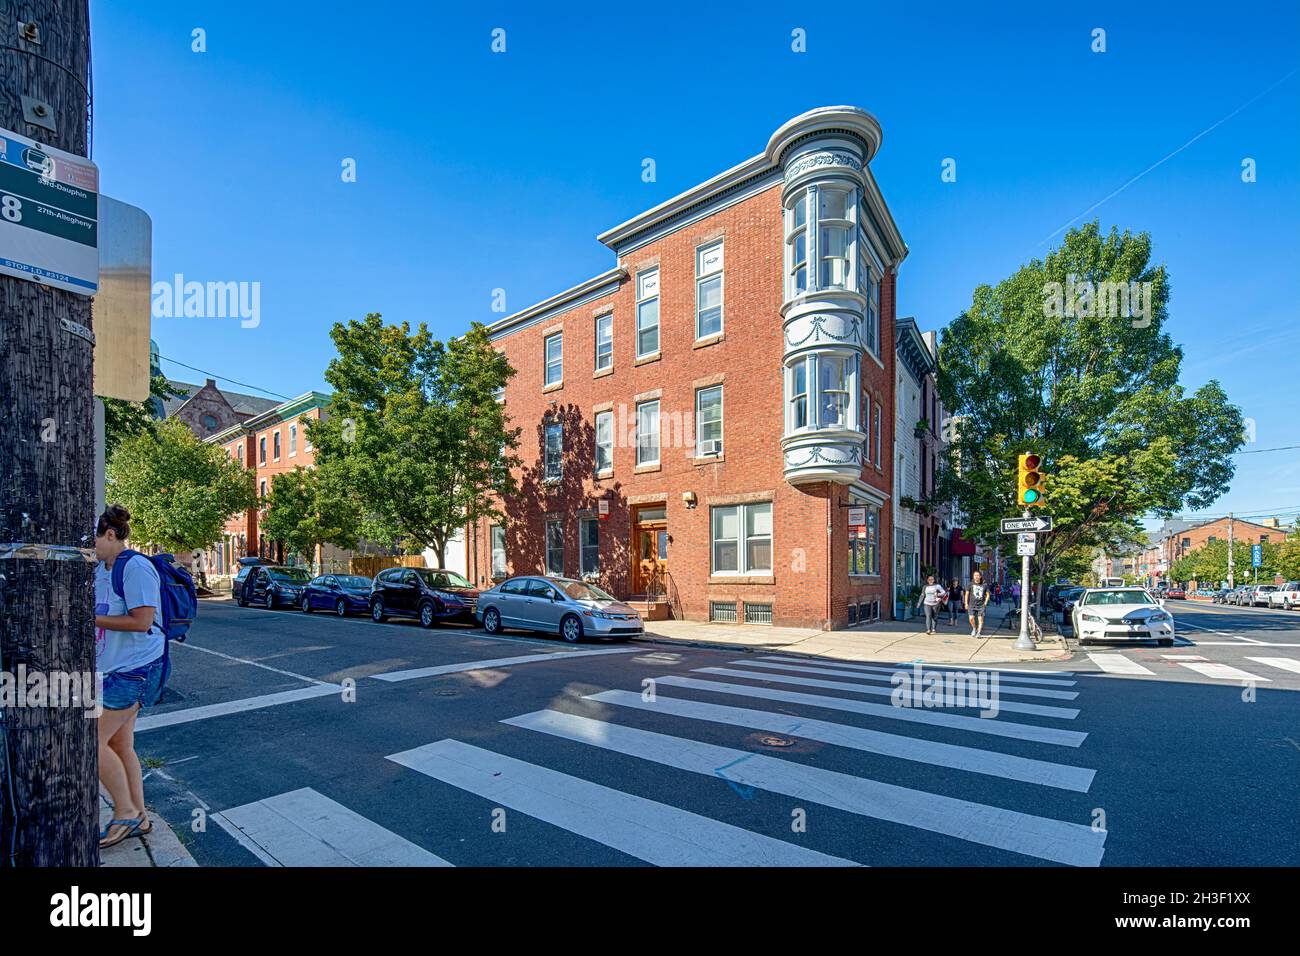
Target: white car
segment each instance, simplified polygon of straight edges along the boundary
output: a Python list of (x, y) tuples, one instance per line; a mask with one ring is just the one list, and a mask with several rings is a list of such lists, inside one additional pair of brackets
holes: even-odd
[(1146, 589), (1130, 587), (1126, 588), (1089, 588), (1080, 595), (1072, 613), (1072, 623), (1075, 635), (1081, 647), (1097, 641), (1155, 641), (1161, 646), (1172, 646), (1174, 637), (1174, 620), (1163, 604)]
[(1248, 588), (1245, 597), (1247, 605), (1253, 607), (1266, 607), (1270, 606), (1270, 597), (1271, 593), (1277, 590), (1277, 585), (1265, 584), (1263, 585), (1258, 585)]
[(1270, 608), (1287, 609), (1293, 609), (1300, 608), (1300, 582), (1292, 581), (1280, 586), (1268, 595), (1268, 600)]

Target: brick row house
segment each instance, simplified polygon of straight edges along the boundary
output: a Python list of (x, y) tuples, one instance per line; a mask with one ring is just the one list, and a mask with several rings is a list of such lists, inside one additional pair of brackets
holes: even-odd
[(501, 396), (513, 424), (523, 428), (519, 493), (500, 505), (506, 520), (470, 528), (470, 575), (483, 587), (510, 574), (544, 572), (591, 579), (620, 598), (641, 600), (650, 616), (838, 628), (892, 614), (894, 591), (895, 307), (896, 273), (908, 251), (869, 167), (882, 135), (875, 117), (854, 107), (830, 107), (799, 115), (777, 130), (762, 153), (598, 236), (617, 258), (614, 268), (490, 326), (493, 341), (518, 372)]

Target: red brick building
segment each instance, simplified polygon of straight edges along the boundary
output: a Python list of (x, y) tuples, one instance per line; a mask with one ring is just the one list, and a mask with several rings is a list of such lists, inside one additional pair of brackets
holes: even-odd
[(503, 504), (505, 523), (470, 529), (470, 575), (483, 585), (509, 574), (542, 572), (588, 577), (619, 597), (646, 599), (649, 611), (686, 618), (836, 627), (891, 614), (895, 276), (907, 250), (868, 166), (882, 135), (876, 119), (855, 107), (814, 109), (782, 125), (759, 155), (599, 236), (617, 257), (615, 268), (491, 326), (492, 339), (517, 371), (503, 398), (512, 423), (523, 427), (519, 494)]

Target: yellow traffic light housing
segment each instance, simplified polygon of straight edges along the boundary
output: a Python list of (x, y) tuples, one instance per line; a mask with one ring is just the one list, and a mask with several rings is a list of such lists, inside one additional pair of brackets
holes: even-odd
[(1041, 457), (1032, 453), (1018, 455), (1018, 479), (1017, 506), (1025, 508), (1041, 507), (1043, 503), (1043, 476), (1040, 470)]

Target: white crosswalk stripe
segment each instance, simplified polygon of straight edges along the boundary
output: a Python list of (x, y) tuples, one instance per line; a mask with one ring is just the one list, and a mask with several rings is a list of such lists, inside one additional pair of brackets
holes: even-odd
[(502, 722), (698, 774), (715, 776), (741, 786), (749, 786), (876, 819), (909, 826), (995, 848), (1069, 865), (1096, 866), (1102, 858), (1106, 833), (1088, 826), (995, 807), (767, 756), (546, 709), (506, 720)]
[(645, 861), (664, 866), (847, 866), (853, 863), (644, 798), (450, 739), (389, 756), (389, 760), (507, 807), (614, 848)]
[(962, 746), (897, 735), (824, 721), (758, 710), (719, 705), (657, 695), (653, 702), (646, 701), (639, 693), (615, 690), (588, 695), (587, 699), (671, 715), (771, 731), (903, 759), (1087, 793), (1095, 774), (1094, 770)]
[[(846, 682), (754, 672), (723, 667), (694, 668), (693, 672), (810, 687), (849, 691), (853, 693), (891, 697), (898, 688), (866, 686)], [(999, 700), (998, 709), (1005, 712), (1013, 712), (1065, 719), (1075, 719), (1080, 712), (1076, 709)], [(921, 692), (912, 692), (911, 699), (916, 703), (923, 703)]]
[(1140, 664), (1117, 653), (1102, 653), (1088, 652), (1087, 656), (1103, 671), (1110, 674), (1127, 675), (1141, 675), (1154, 676), (1154, 672)]
[(1247, 659), (1253, 662), (1263, 664), (1290, 672), (1300, 674), (1300, 660), (1277, 657), (1248, 657)]
[[(893, 670), (882, 673), (852, 673), (821, 667), (776, 663), (760, 660), (735, 660), (728, 664), (763, 669), (770, 669), (800, 673), (818, 674), (863, 681), (892, 682), (894, 673), (909, 676), (913, 672), (905, 669)], [(999, 692), (1062, 700), (1075, 700), (1079, 693), (1072, 691), (1020, 686), (1003, 682), (999, 674)], [(946, 671), (935, 668), (922, 668), (921, 673), (928, 675), (962, 674), (958, 671)]]
[[(922, 663), (927, 670), (968, 670), (997, 672), (1001, 682), (1032, 684), (1059, 687), (1073, 687), (1078, 682), (1071, 680), (1075, 672), (1065, 671), (1035, 671), (1013, 670), (983, 665), (974, 665), (970, 667), (958, 667), (954, 665), (935, 666)], [(913, 664), (899, 664), (883, 666), (805, 658), (795, 658), (777, 655), (764, 655), (760, 660), (800, 664), (808, 664), (840, 670), (885, 674), (892, 674), (901, 670), (906, 671), (912, 668)]]
[(1218, 663), (1180, 662), (1180, 666), (1187, 668), (1210, 678), (1224, 680), (1243, 681), (1270, 682), (1269, 678), (1261, 677), (1228, 665)]
[(215, 816), (224, 828), (234, 827), (236, 838), (253, 844), (265, 862), (283, 866), (390, 866), (409, 867), (448, 866), (452, 864), (310, 788), (304, 788), (226, 810)]

